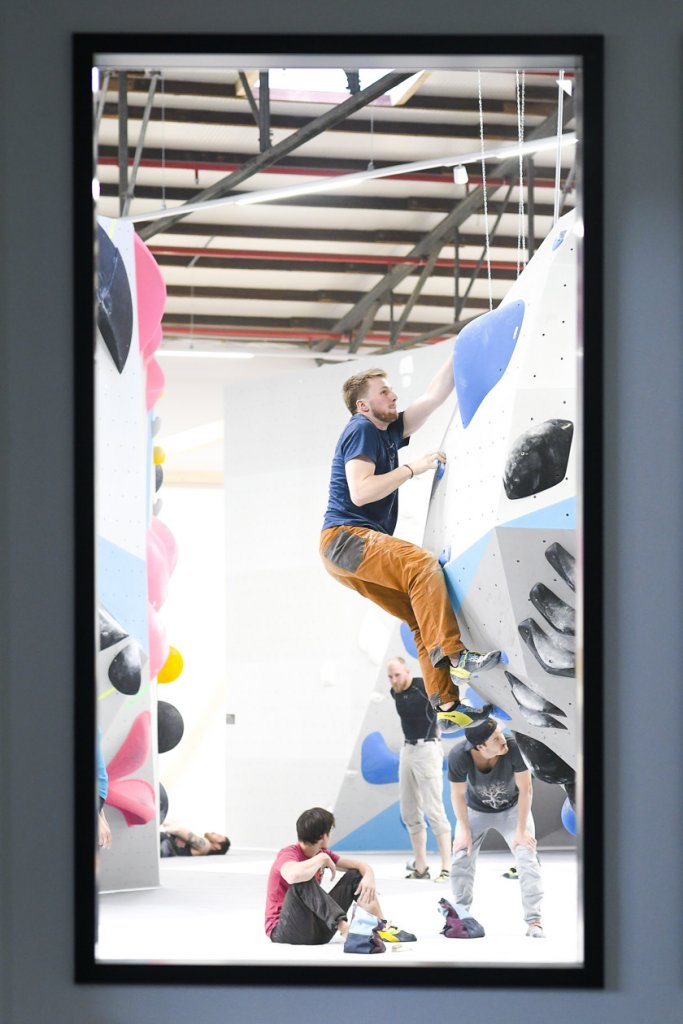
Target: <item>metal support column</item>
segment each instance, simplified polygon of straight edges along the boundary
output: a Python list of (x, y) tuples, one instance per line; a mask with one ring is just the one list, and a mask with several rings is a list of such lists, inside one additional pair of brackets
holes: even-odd
[(128, 113), (127, 90), (127, 73), (119, 70), (118, 81), (118, 155), (119, 177), (119, 215), (124, 215), (128, 186)]
[(259, 75), (259, 134), (260, 152), (265, 154), (271, 147), (270, 114), (269, 71), (262, 71)]
[(431, 274), (440, 251), (441, 247), (434, 250), (422, 270), (411, 294), (397, 323), (393, 329), (390, 340), (389, 349), (391, 350), (395, 349), (399, 337), (421, 293), (426, 282)]
[(128, 214), (131, 201), (134, 196), (136, 180), (151, 112), (157, 83), (161, 75), (160, 71), (151, 73), (148, 94), (141, 127), (139, 134), (130, 178), (126, 190), (123, 212), (124, 216)]

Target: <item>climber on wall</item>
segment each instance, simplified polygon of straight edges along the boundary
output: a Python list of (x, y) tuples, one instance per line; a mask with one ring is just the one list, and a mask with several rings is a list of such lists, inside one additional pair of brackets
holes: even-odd
[(459, 683), (493, 667), (500, 659), (500, 650), (481, 653), (465, 649), (440, 565), (430, 552), (393, 536), (398, 514), (398, 488), (412, 478), (434, 470), (447, 459), (442, 451), (432, 451), (399, 466), (398, 449), (407, 445), (410, 437), (449, 396), (454, 388), (450, 355), (423, 393), (401, 413), (397, 408), (397, 398), (382, 369), (370, 369), (349, 378), (342, 387), (343, 398), (351, 416), (338, 441), (332, 463), (329, 497), (319, 546), (325, 568), (333, 577), (408, 624), (413, 634), (428, 697), (440, 720), (465, 726), (490, 711), (460, 704)]

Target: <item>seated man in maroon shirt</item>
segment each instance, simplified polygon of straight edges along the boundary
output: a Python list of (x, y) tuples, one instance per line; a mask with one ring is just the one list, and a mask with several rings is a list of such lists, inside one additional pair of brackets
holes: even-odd
[[(273, 942), (307, 945), (327, 944), (338, 931), (345, 938), (349, 927), (347, 913), (354, 899), (366, 910), (381, 920), (382, 927), (378, 934), (384, 941), (395, 942), (415, 941), (415, 936), (386, 923), (377, 899), (375, 877), (370, 865), (358, 859), (339, 855), (328, 849), (330, 833), (335, 823), (333, 814), (325, 809), (316, 807), (302, 812), (296, 823), (298, 842), (280, 850), (270, 870), (268, 880), (265, 921), (265, 932)], [(327, 868), (335, 878), (338, 869), (345, 873), (328, 893), (319, 885)]]

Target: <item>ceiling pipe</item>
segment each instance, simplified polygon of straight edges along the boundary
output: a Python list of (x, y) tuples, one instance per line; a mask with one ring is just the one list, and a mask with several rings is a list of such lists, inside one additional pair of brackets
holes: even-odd
[[(145, 240), (191, 213), (229, 206), (241, 206), (271, 202), (298, 196), (325, 193), (355, 186), (373, 180), (443, 167), (495, 160), (511, 159), (515, 156), (538, 152), (561, 145), (575, 145), (578, 141), (575, 132), (564, 133), (560, 132), (558, 137), (531, 137), (521, 143), (497, 145), (478, 152), (431, 158), (423, 160), (385, 166), (381, 168), (371, 167), (364, 171), (341, 175), (335, 178), (317, 178), (307, 183), (290, 185), (279, 188), (228, 193), (212, 199), (200, 199), (185, 203), (171, 211), (165, 206), (158, 209), (130, 214), (119, 219), (128, 222), (157, 222), (163, 226), (154, 229), (148, 224), (140, 231), (141, 237)], [(198, 194), (205, 195), (218, 186), (211, 186)]]

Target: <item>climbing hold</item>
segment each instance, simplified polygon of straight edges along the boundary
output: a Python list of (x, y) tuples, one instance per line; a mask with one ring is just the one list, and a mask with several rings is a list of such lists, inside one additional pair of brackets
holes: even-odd
[(479, 316), (462, 329), (454, 345), (453, 364), (454, 380), (463, 427), (467, 427), (486, 396), (504, 375), (518, 340), (525, 311), (525, 304), (522, 300), (501, 305), (497, 309)]
[(178, 678), (183, 669), (183, 659), (176, 647), (170, 646), (169, 650), (169, 654), (164, 664), (157, 674), (157, 683), (166, 684), (171, 682)]
[(132, 641), (116, 654), (108, 669), (108, 677), (113, 686), (122, 694), (131, 695), (138, 693), (141, 684), (142, 672), (142, 653), (137, 644)]
[(158, 719), (158, 753), (164, 753), (176, 747), (183, 735), (184, 723), (181, 714), (174, 706), (167, 702), (159, 700), (157, 709)]
[(533, 618), (527, 618), (518, 625), (518, 632), (533, 655), (546, 672), (553, 675), (566, 676), (573, 676), (575, 672), (575, 648), (573, 640), (570, 641), (561, 634), (550, 636), (545, 633)]
[(133, 326), (133, 310), (130, 286), (121, 251), (114, 244), (102, 226), (98, 223), (97, 232), (97, 305), (96, 320), (100, 332), (119, 374), (123, 373), (130, 348)]
[(503, 482), (507, 497), (512, 500), (528, 497), (557, 485), (565, 478), (573, 435), (573, 424), (569, 420), (551, 419), (527, 430), (515, 440), (509, 453), (504, 472)]

